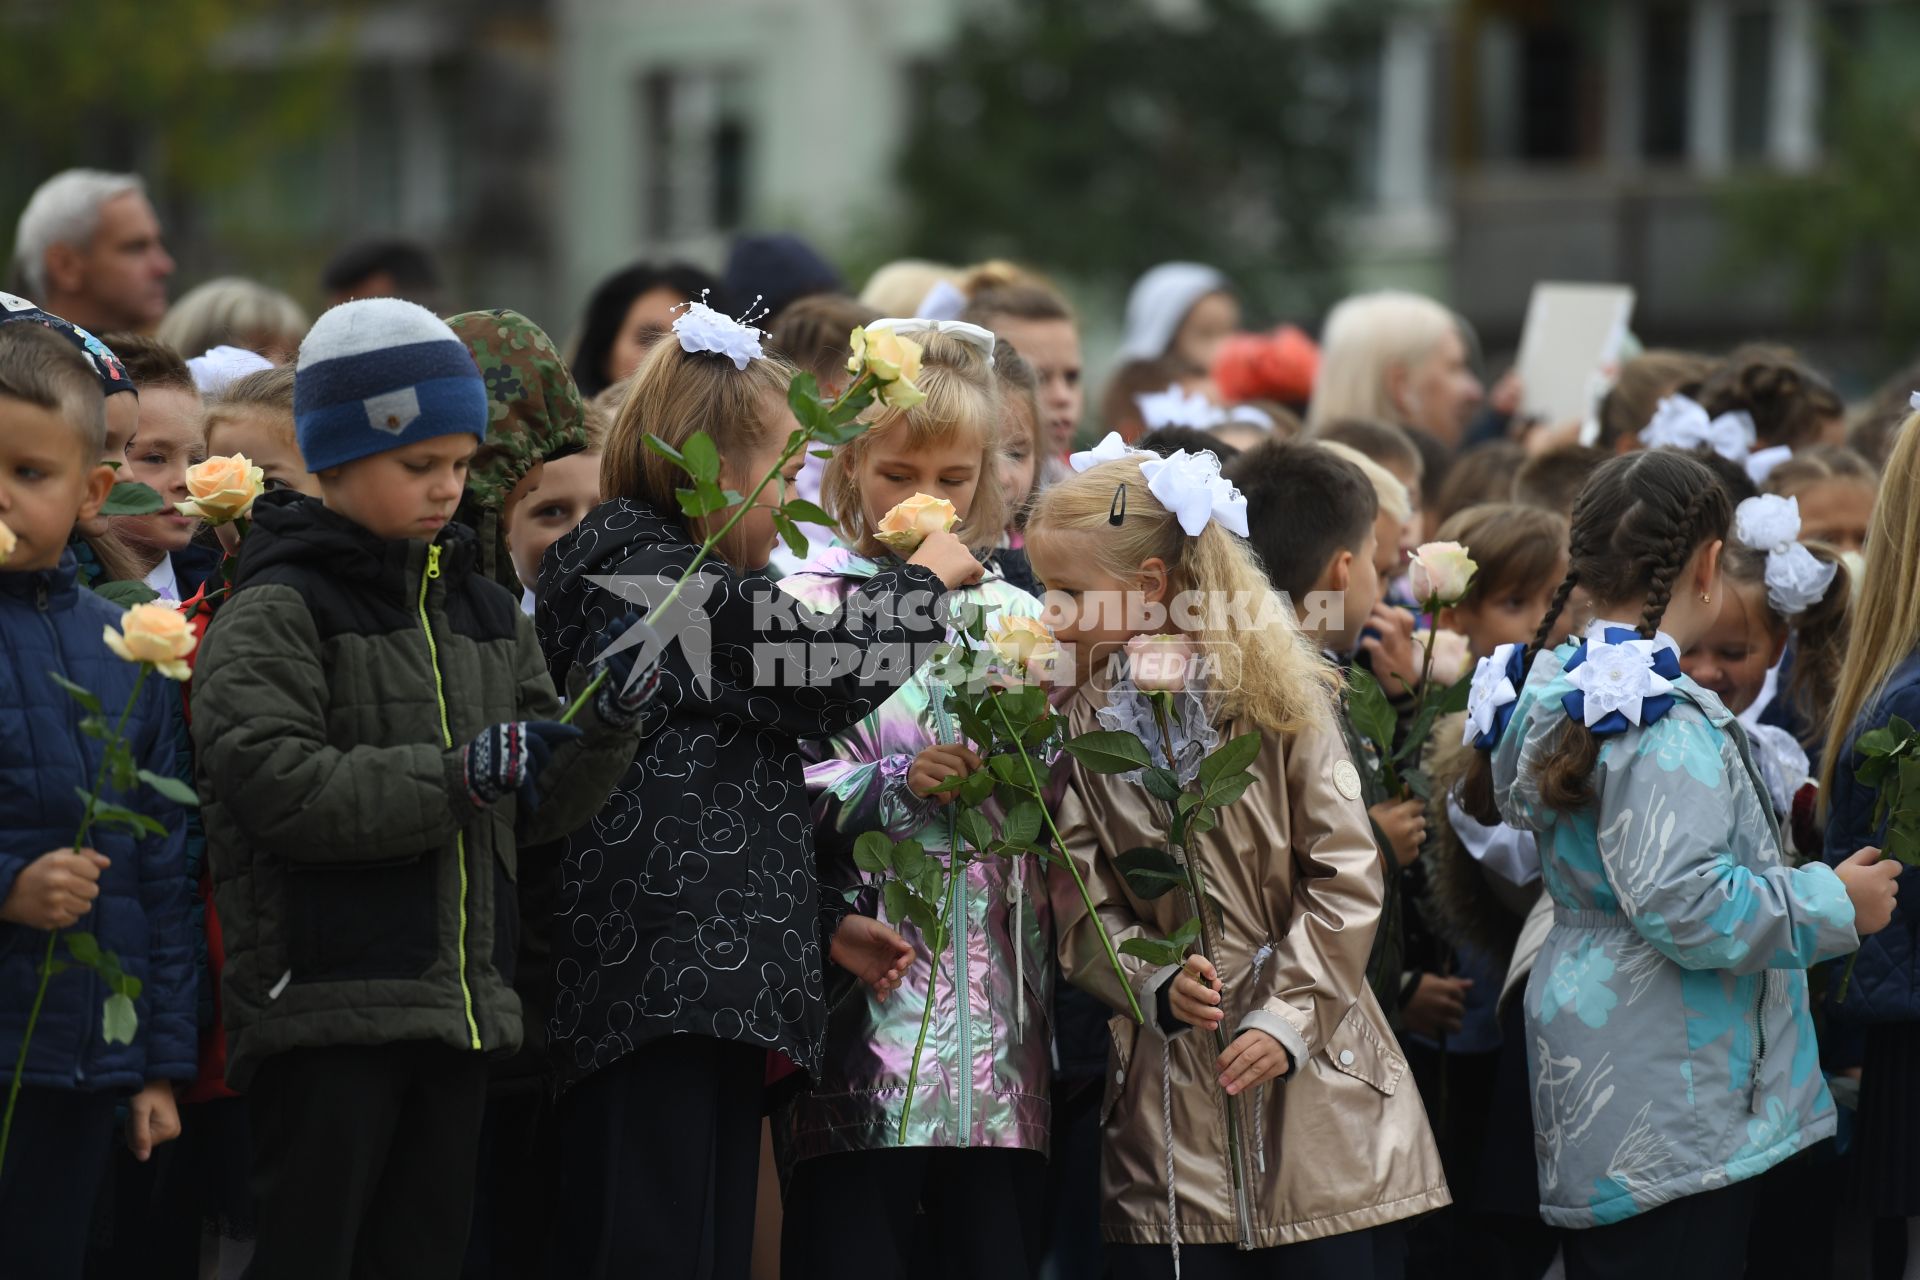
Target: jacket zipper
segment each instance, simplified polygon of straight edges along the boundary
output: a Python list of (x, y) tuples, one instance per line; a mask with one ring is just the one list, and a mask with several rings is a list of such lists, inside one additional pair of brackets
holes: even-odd
[[(36, 584), (35, 601), (36, 611), (47, 630), (63, 676), (72, 678), (57, 627), (51, 622), (49, 596), (45, 582)], [(77, 1086), (87, 1082), (86, 1065), (90, 1055), (97, 1018), (88, 1017), (83, 1019), (85, 1029), (73, 1073)], [(88, 767), (88, 753), (85, 734), (80, 730), (73, 700), (63, 696), (68, 722), (80, 751), (83, 768)], [(75, 966), (84, 969), (88, 993), (82, 1008), (93, 1009), (101, 1003), (101, 996), (97, 989), (98, 977), (89, 967)], [(91, 924), (97, 937), (99, 931), (99, 913), (106, 903), (102, 897), (96, 901)]]
[(1765, 1027), (1765, 1010), (1769, 989), (1770, 970), (1762, 970), (1758, 996), (1755, 1007), (1756, 1055), (1754, 1060), (1751, 1085), (1750, 1107), (1757, 1111), (1759, 1103), (1761, 1083), (1761, 1070), (1767, 1051)]
[[(967, 882), (970, 875), (964, 870), (953, 877), (953, 901), (949, 911), (956, 921), (953, 927), (953, 957), (958, 1046), (958, 1099), (957, 1146), (965, 1149), (971, 1143), (973, 1069), (970, 1012), (970, 974), (968, 960)], [(937, 685), (929, 690), (935, 713), (937, 735), (941, 741), (956, 740), (939, 690)], [(953, 823), (953, 814), (948, 812), (948, 823)], [(930, 973), (930, 981), (936, 980), (937, 974)]]
[[(421, 582), (418, 603), (419, 618), (427, 643), (434, 680), (444, 748), (451, 750), (454, 746), (436, 643), (427, 608), (429, 584), (441, 576), (440, 562), (442, 549), (437, 543), (427, 547), (428, 560)], [(467, 951), (468, 917), (467, 911), (468, 875), (464, 832), (456, 832), (456, 853), (458, 862), (460, 891), (458, 928), (459, 978), (466, 1021), (473, 1050), (481, 1050), (482, 1044), (475, 1017), (472, 995), (467, 973)]]

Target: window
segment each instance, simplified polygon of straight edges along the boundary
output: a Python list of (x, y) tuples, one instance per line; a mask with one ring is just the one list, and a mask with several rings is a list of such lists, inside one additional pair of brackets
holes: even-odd
[(746, 219), (750, 200), (753, 126), (746, 78), (736, 71), (661, 71), (646, 74), (639, 86), (640, 135), (645, 141), (641, 201), (645, 234), (655, 240), (672, 240), (737, 229)]
[(1689, 142), (1688, 115), (1689, 62), (1691, 51), (1691, 18), (1688, 6), (1681, 5), (1657, 5), (1645, 10), (1641, 114), (1641, 152), (1648, 160), (1680, 160), (1686, 156)]
[(1739, 160), (1757, 160), (1766, 156), (1770, 137), (1774, 27), (1774, 15), (1769, 7), (1742, 9), (1732, 17), (1732, 83), (1731, 128), (1733, 155)]

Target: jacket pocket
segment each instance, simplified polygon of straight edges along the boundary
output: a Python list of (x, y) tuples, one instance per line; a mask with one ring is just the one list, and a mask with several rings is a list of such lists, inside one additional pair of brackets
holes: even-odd
[(424, 856), (402, 861), (367, 865), (317, 867), (288, 864), (285, 878), (288, 962), (293, 982), (305, 983), (352, 979), (417, 979), (424, 975), (438, 956), (438, 904), (435, 858)]
[(1406, 1061), (1370, 1024), (1364, 1002), (1356, 1000), (1321, 1050), (1323, 1058), (1338, 1071), (1369, 1084), (1383, 1095), (1392, 1096), (1406, 1070)]
[(1132, 1065), (1139, 1027), (1131, 1018), (1122, 1015), (1111, 1018), (1107, 1024), (1112, 1048), (1109, 1060), (1100, 1112), (1100, 1123), (1104, 1125), (1125, 1092), (1127, 1074)]

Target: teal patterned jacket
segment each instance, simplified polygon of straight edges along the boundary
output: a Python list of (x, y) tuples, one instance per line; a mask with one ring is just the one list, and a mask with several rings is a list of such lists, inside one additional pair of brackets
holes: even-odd
[(1805, 969), (1857, 946), (1851, 902), (1835, 872), (1819, 862), (1795, 869), (1783, 861), (1777, 820), (1755, 769), (1743, 730), (1717, 697), (1684, 677), (1673, 683), (1674, 705), (1662, 718), (1602, 739), (1590, 807), (1573, 813), (1549, 809), (1536, 790), (1537, 765), (1570, 720), (1561, 699), (1572, 687), (1562, 670), (1574, 648), (1538, 654), (1494, 757), (1495, 793), (1507, 823), (1538, 832), (1543, 875), (1556, 920), (1526, 989), (1527, 1045), (1542, 1218), (1556, 1227), (1579, 1228), (1614, 1223), (1677, 1198), (1755, 1176), (1835, 1131), (1835, 1109), (1820, 1072)]

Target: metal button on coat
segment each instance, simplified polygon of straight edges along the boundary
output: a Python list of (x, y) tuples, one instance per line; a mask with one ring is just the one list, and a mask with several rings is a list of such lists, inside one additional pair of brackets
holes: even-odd
[(1351, 1066), (1354, 1061), (1354, 1053), (1350, 1050), (1342, 1050), (1339, 1055), (1339, 1061), (1342, 1066)]

